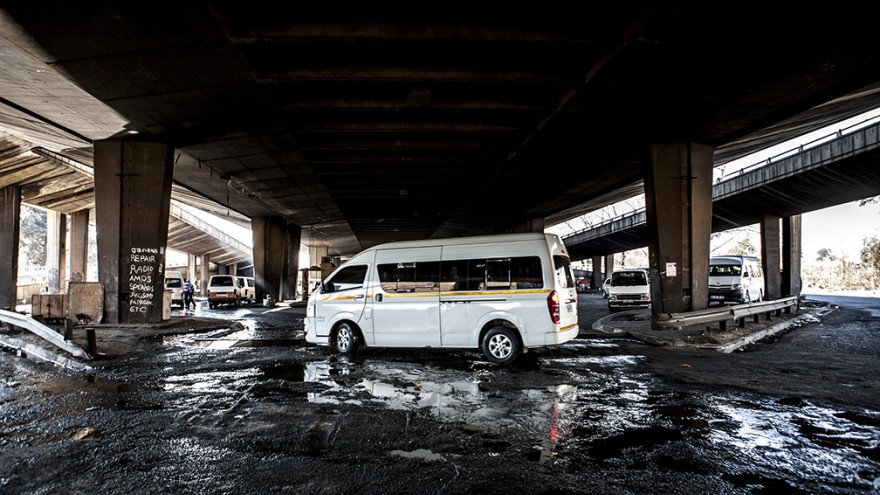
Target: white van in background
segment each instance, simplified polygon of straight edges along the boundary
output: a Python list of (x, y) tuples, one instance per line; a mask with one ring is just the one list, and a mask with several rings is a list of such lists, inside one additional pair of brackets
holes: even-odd
[(609, 311), (614, 312), (618, 310), (630, 308), (647, 308), (651, 306), (650, 284), (649, 276), (647, 270), (639, 268), (640, 269), (627, 269), (614, 271), (611, 276), (608, 291), (608, 307)]
[(165, 289), (172, 291), (172, 296), (171, 305), (177, 305), (183, 308), (183, 295), (182, 291), (184, 279), (180, 271), (165, 271), (164, 283)]
[(552, 234), (527, 233), (388, 243), (373, 247), (360, 253), (335, 270), (309, 298), (306, 315), (306, 341), (332, 347), (338, 353), (351, 354), (361, 347), (427, 347), (480, 349), (488, 360), (494, 363), (510, 363), (529, 348), (565, 343), (578, 335), (577, 295), (568, 252), (560, 237)]
[(720, 256), (711, 258), (709, 264), (708, 284), (709, 304), (732, 302), (738, 303), (757, 302), (763, 300), (764, 292), (764, 277), (761, 263), (756, 257), (748, 256)]
[(256, 298), (255, 295), (256, 289), (255, 284), (255, 280), (253, 277), (245, 276), (237, 276), (237, 281), (242, 303), (247, 304), (253, 304)]
[(237, 277), (232, 275), (212, 275), (209, 280), (207, 288), (209, 308), (213, 309), (221, 305), (231, 305), (235, 307), (239, 307), (241, 303), (241, 294), (238, 285)]

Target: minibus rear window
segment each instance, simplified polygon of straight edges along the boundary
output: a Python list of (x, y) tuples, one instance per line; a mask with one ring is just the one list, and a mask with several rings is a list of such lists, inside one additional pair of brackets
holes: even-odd
[(533, 288), (543, 288), (544, 286), (540, 257), (535, 256), (522, 257), (460, 260), (444, 261), (441, 266), (441, 282), (442, 290), (462, 291), (503, 290)]
[(569, 257), (560, 255), (554, 255), (553, 260), (557, 281), (560, 288), (571, 288), (575, 286), (575, 284), (573, 279)]

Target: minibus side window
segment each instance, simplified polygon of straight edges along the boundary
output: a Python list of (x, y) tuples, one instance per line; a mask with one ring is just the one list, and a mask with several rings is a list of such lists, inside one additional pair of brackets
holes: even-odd
[(322, 292), (329, 293), (360, 288), (363, 286), (367, 271), (367, 265), (356, 265), (343, 268), (333, 276), (324, 282)]
[(575, 285), (573, 280), (569, 257), (560, 255), (553, 255), (553, 261), (556, 273), (556, 277), (560, 288), (571, 288)]
[(378, 265), (379, 280), (383, 291), (387, 293), (399, 293), (416, 292), (420, 293), (440, 291), (440, 261), (428, 261), (426, 262), (403, 262)]
[(511, 258), (510, 270), (511, 272), (511, 282), (517, 289), (530, 288), (542, 288), (544, 287), (540, 258), (536, 256), (531, 257), (525, 257)]
[(486, 263), (486, 279), (485, 290), (505, 290), (511, 288), (510, 281), (510, 258), (503, 259), (489, 259)]

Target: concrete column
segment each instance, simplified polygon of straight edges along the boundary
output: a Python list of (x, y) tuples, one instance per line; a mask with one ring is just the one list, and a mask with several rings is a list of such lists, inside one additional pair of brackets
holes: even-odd
[(287, 226), (285, 240), (285, 245), (284, 252), (285, 256), (283, 273), (282, 300), (296, 300), (297, 280), (299, 273), (299, 258), (301, 239), (301, 227), (292, 224)]
[(171, 183), (173, 168), (173, 148), (167, 144), (126, 139), (108, 139), (94, 142), (96, 209), (99, 275), (105, 291), (104, 323), (153, 323), (162, 321), (164, 289), (164, 270), (169, 218)]
[(604, 279), (601, 277), (603, 276), (601, 262), (602, 264), (602, 256), (594, 256), (591, 258), (592, 266), (591, 288), (598, 288), (602, 286)]
[(545, 223), (543, 218), (538, 218), (534, 219), (531, 219), (519, 222), (513, 225), (510, 232), (513, 233), (523, 233), (540, 232), (544, 232), (545, 227)]
[(782, 296), (799, 296), (802, 288), (801, 283), (802, 236), (801, 221), (801, 215), (795, 215), (783, 218), (782, 227)]
[[(329, 255), (328, 246), (309, 246), (310, 262), (310, 268), (317, 267), (321, 271), (319, 279), (323, 280), (330, 275), (337, 265), (334, 263)], [(311, 272), (310, 277), (316, 276)]]
[(646, 163), (645, 192), (652, 303), (652, 326), (658, 329), (657, 323), (664, 313), (693, 311), (706, 308), (708, 304), (708, 267), (712, 212), (712, 179), (713, 147), (695, 143), (674, 143), (651, 146), (651, 163)]
[(75, 281), (86, 281), (88, 270), (89, 222), (89, 209), (84, 209), (75, 212), (71, 215), (70, 224), (70, 280)]
[(280, 300), (282, 293), (282, 282), (284, 278), (284, 267), (287, 256), (285, 252), (285, 239), (287, 235), (287, 228), (286, 221), (280, 217), (258, 217), (251, 220), (253, 239), (254, 273), (256, 284), (256, 301), (262, 301), (268, 294), (276, 301)]
[(196, 255), (188, 254), (187, 263), (187, 270), (186, 277), (190, 282), (194, 284), (197, 277), (196, 266)]
[[(761, 224), (761, 240), (762, 262), (765, 283), (764, 298), (769, 299), (778, 299), (781, 295), (780, 250), (781, 239), (780, 226), (781, 217), (770, 214), (765, 214)], [(751, 299), (755, 299), (754, 295)]]
[(601, 283), (604, 283), (604, 279), (610, 277), (614, 269), (614, 254), (610, 254), (605, 256), (604, 261), (604, 276)]
[(207, 291), (207, 287), (210, 276), (210, 272), (209, 268), (210, 262), (210, 256), (206, 254), (201, 256), (201, 262), (199, 275), (200, 285), (200, 295), (205, 297), (208, 295)]
[(0, 309), (14, 311), (16, 306), (16, 294), (18, 274), (18, 264), (20, 233), (20, 220), (21, 186), (8, 186), (0, 189), (0, 249), (5, 254), (0, 257)]
[(46, 258), (46, 264), (48, 271), (48, 292), (55, 294), (65, 292), (66, 288), (64, 281), (66, 280), (66, 244), (67, 228), (66, 215), (57, 211), (47, 210), (47, 219)]

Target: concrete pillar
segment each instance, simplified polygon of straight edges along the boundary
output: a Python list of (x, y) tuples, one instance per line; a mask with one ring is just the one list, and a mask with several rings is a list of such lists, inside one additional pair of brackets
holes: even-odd
[(206, 254), (201, 256), (201, 262), (199, 276), (200, 284), (200, 295), (206, 297), (208, 295), (207, 291), (207, 287), (210, 276), (210, 272), (209, 268), (210, 262), (210, 256)]
[(601, 283), (604, 283), (604, 279), (609, 278), (614, 269), (614, 254), (610, 254), (605, 256), (604, 261), (604, 276)]
[(196, 266), (196, 255), (188, 254), (187, 263), (187, 270), (186, 277), (190, 282), (194, 284), (197, 277)]
[(48, 272), (48, 292), (54, 294), (66, 292), (66, 286), (64, 282), (66, 279), (66, 246), (67, 228), (66, 215), (57, 211), (47, 210), (47, 219), (46, 258), (46, 264)]
[(780, 250), (781, 239), (780, 224), (781, 217), (770, 214), (765, 214), (761, 223), (761, 240), (762, 262), (765, 283), (764, 298), (769, 299), (778, 299), (781, 295)]
[(799, 296), (802, 288), (801, 283), (802, 236), (801, 219), (801, 215), (795, 215), (783, 218), (782, 229), (782, 296)]
[(296, 300), (297, 282), (299, 271), (299, 258), (301, 239), (301, 227), (292, 224), (287, 226), (285, 240), (285, 245), (284, 252), (285, 256), (283, 272), (282, 300)]
[(173, 148), (167, 144), (126, 139), (97, 140), (94, 145), (95, 185), (99, 279), (104, 285), (105, 296), (104, 307), (106, 323), (153, 323), (162, 321), (163, 311), (165, 253), (167, 242), (173, 162)]
[(71, 216), (70, 223), (70, 264), (69, 271), (71, 281), (86, 281), (88, 270), (89, 222), (89, 209), (85, 209), (74, 212)]
[(601, 262), (602, 264), (602, 256), (594, 256), (591, 258), (592, 266), (591, 288), (598, 288), (602, 286), (604, 280), (603, 277)]
[(659, 328), (658, 322), (664, 313), (693, 311), (706, 308), (708, 304), (708, 267), (712, 212), (713, 147), (695, 143), (674, 143), (651, 146), (651, 163), (646, 163), (645, 193), (652, 303), (652, 327)]
[(285, 239), (287, 235), (287, 223), (282, 217), (258, 217), (251, 220), (253, 240), (254, 272), (256, 287), (256, 301), (262, 301), (268, 294), (275, 301), (281, 300), (282, 292), (282, 282), (284, 278), (284, 268), (287, 255), (285, 251)]
[(545, 227), (545, 223), (543, 218), (536, 218), (523, 221), (514, 224), (510, 232), (513, 233), (523, 233), (540, 232), (544, 232)]
[(18, 264), (20, 233), (20, 220), (21, 186), (8, 186), (0, 189), (0, 249), (5, 254), (0, 257), (0, 309), (14, 311), (16, 306), (16, 294), (18, 274)]
[[(329, 251), (327, 246), (309, 246), (310, 263), (311, 263), (309, 268), (316, 267), (320, 270), (320, 275), (317, 277), (323, 280), (334, 270), (337, 265), (333, 263), (329, 255)], [(314, 277), (317, 275), (313, 272), (310, 272), (310, 277)]]

